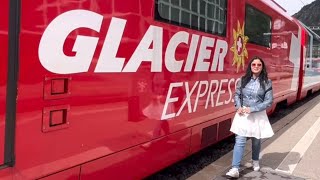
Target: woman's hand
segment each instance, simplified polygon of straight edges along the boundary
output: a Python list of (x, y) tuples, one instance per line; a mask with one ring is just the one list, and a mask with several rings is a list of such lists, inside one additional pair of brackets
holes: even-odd
[(249, 107), (244, 107), (243, 109), (243, 113), (250, 114), (251, 112)]
[(240, 107), (237, 111), (237, 113), (241, 116), (245, 114), (250, 114), (251, 112), (249, 107)]
[(239, 108), (238, 108), (237, 112), (240, 116), (244, 115), (244, 109), (245, 108), (241, 107)]

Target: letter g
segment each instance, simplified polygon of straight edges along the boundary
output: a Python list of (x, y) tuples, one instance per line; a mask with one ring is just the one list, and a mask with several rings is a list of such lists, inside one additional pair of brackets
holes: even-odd
[(53, 20), (48, 26), (44, 32), (41, 38), (38, 51), (40, 62), (44, 68), (54, 73), (61, 74), (70, 74), (74, 73), (87, 72), (93, 57), (98, 41), (98, 37), (91, 37), (78, 35), (76, 39), (72, 50), (76, 52), (76, 56), (66, 56), (63, 51), (63, 46), (66, 39), (71, 32), (76, 29), (84, 27), (85, 28), (89, 28), (98, 32), (100, 31), (101, 23), (102, 25), (103, 16), (94, 12), (89, 11), (85, 10), (71, 10), (60, 15)]

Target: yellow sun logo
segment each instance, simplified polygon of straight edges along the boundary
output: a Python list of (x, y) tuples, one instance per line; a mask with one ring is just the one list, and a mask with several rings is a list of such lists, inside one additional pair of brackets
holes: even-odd
[(233, 29), (233, 37), (234, 41), (233, 45), (230, 49), (234, 54), (232, 66), (236, 65), (237, 69), (237, 73), (239, 69), (241, 65), (242, 66), (242, 70), (243, 68), (244, 70), (245, 58), (248, 58), (248, 52), (246, 48), (246, 45), (249, 39), (248, 37), (244, 35), (244, 23), (242, 27), (241, 27), (240, 23), (238, 20), (237, 26), (237, 30)]

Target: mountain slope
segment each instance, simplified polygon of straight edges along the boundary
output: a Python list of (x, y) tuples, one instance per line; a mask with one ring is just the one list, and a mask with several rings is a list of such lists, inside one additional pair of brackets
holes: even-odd
[(312, 3), (305, 6), (297, 13), (292, 16), (304, 23), (305, 25), (310, 26), (320, 26), (320, 0), (317, 0), (313, 2)]

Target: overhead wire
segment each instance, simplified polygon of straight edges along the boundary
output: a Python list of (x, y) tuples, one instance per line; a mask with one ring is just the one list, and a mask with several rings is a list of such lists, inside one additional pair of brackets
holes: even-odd
[(298, 0), (305, 6), (306, 5), (302, 0)]

